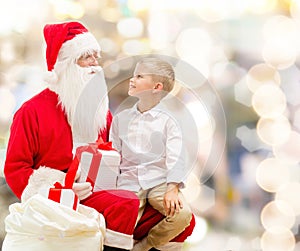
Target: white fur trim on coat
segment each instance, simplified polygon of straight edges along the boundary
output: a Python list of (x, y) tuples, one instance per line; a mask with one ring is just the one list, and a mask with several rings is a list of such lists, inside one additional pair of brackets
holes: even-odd
[(112, 231), (114, 230), (106, 229), (106, 233), (104, 243), (104, 245), (108, 245), (107, 246), (120, 248), (128, 250), (132, 249), (133, 245), (133, 236), (131, 235), (127, 235), (123, 233)]
[(24, 202), (26, 201), (34, 195), (38, 193), (41, 188), (47, 188), (54, 187), (55, 182), (59, 182), (62, 184), (64, 183), (65, 175), (65, 173), (61, 171), (52, 168), (41, 166), (36, 171), (35, 169), (33, 173), (29, 178), (28, 184), (24, 190), (21, 196), (21, 201)]

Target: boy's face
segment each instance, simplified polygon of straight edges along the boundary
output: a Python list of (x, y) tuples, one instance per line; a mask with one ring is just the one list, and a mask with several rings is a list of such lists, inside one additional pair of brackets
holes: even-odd
[(156, 83), (154, 82), (152, 77), (153, 73), (149, 72), (149, 70), (144, 67), (140, 64), (138, 64), (135, 69), (134, 74), (134, 76), (130, 79), (129, 86), (128, 94), (131, 96), (140, 97), (144, 94), (150, 94), (156, 87)]

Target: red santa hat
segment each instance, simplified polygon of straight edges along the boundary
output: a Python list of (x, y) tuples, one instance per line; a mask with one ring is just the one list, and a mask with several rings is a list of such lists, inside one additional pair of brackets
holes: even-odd
[(96, 51), (100, 51), (100, 47), (97, 41), (93, 35), (88, 31), (88, 29), (78, 22), (64, 22), (66, 23), (53, 24), (49, 24), (45, 25), (44, 30), (44, 35), (47, 46), (46, 53), (46, 59), (47, 63), (48, 71), (52, 71), (57, 61), (62, 61), (68, 59), (75, 59), (79, 58), (82, 54)]

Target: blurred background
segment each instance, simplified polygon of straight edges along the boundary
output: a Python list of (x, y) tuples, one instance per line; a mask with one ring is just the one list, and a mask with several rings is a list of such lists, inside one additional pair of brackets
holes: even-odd
[[(189, 82), (184, 89), (178, 85), (174, 95), (185, 101), (197, 127), (200, 145), (195, 167), (188, 180), (188, 186), (184, 191), (196, 217), (196, 227), (193, 234), (185, 243), (184, 250), (229, 251), (300, 251), (299, 225), (300, 203), (300, 174), (299, 170), (300, 152), (300, 57), (300, 0), (294, 0), (104, 0), (14, 0), (6, 1), (0, 0), (0, 224), (0, 244), (5, 236), (4, 221), (10, 204), (18, 201), (7, 186), (3, 174), (6, 146), (13, 114), (23, 102), (47, 86), (42, 79), (46, 70), (45, 55), (45, 46), (42, 30), (45, 24), (69, 20), (78, 20), (84, 23), (98, 40), (102, 48), (102, 63), (109, 81), (115, 79), (123, 68), (115, 63), (131, 56), (151, 53), (170, 56), (181, 60), (202, 75), (209, 87), (209, 94), (213, 96), (218, 104), (218, 112), (209, 109), (214, 107), (194, 99), (189, 90)], [(126, 87), (119, 85), (110, 92), (112, 112), (126, 97)]]

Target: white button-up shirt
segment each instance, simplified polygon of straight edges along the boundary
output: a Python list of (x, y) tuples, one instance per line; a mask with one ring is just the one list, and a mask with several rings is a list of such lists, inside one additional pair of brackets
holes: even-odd
[(119, 189), (125, 189), (138, 192), (141, 188), (146, 190), (165, 182), (168, 183), (173, 182), (183, 184), (185, 178), (185, 161), (181, 129), (179, 125), (173, 117), (159, 104), (150, 110), (143, 113), (139, 112), (135, 104), (131, 109), (127, 109), (114, 116), (110, 133), (110, 139), (113, 143), (113, 147), (120, 152), (122, 158), (120, 168), (120, 173), (117, 184)]

